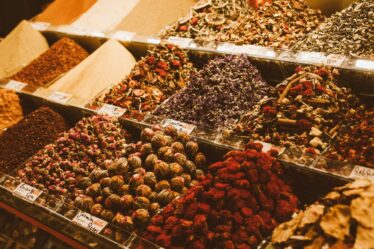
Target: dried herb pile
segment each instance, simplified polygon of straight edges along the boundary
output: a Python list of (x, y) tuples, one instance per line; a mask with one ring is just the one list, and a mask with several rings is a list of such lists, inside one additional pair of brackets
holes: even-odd
[(288, 147), (302, 146), (301, 147), (311, 148), (309, 152), (316, 152), (315, 150), (323, 150), (327, 148), (329, 142), (336, 136), (340, 123), (344, 122), (344, 116), (351, 108), (355, 108), (359, 106), (359, 99), (347, 88), (338, 86), (335, 78), (339, 71), (322, 67), (318, 68), (298, 67), (295, 74), (276, 87), (278, 94), (262, 101), (256, 106), (255, 110), (248, 113), (242, 117), (235, 130), (242, 134), (249, 135), (250, 139), (263, 141), (277, 145)]
[(299, 50), (325, 52), (329, 54), (339, 54), (374, 58), (374, 0), (360, 0), (353, 3), (346, 9), (333, 15), (328, 19), (316, 30), (307, 35), (304, 39), (298, 42), (293, 48)]
[(13, 125), (23, 118), (23, 114), (22, 107), (21, 108), (20, 101), (18, 96), (15, 92), (8, 90), (4, 89), (0, 89), (0, 135), (4, 129), (8, 127)]
[(45, 86), (57, 77), (64, 73), (68, 71), (77, 65), (88, 56), (88, 53), (80, 46), (72, 40), (68, 38), (64, 37), (55, 43), (45, 52), (25, 67), (20, 71), (14, 75), (10, 77), (11, 79), (26, 83), (32, 86), (38, 87)]
[(204, 174), (202, 169), (206, 168), (206, 158), (199, 150), (198, 144), (190, 139), (185, 133), (179, 132), (174, 127), (168, 127), (162, 132), (158, 126), (152, 129), (147, 128), (142, 131), (140, 141), (128, 144), (122, 157), (118, 160), (106, 165), (105, 169), (95, 169), (90, 175), (79, 180), (78, 187), (85, 191), (75, 199), (75, 206), (105, 220), (110, 221), (129, 231), (140, 231), (148, 225), (151, 217), (174, 199), (186, 192), (188, 188), (195, 186)]
[(140, 120), (144, 117), (145, 113), (152, 111), (165, 99), (186, 86), (186, 84), (190, 77), (190, 73), (195, 72), (195, 69), (190, 61), (186, 52), (171, 44), (163, 44), (150, 51), (148, 55), (141, 59), (135, 66), (128, 77), (123, 81), (111, 89), (103, 97), (99, 97), (95, 102), (95, 104), (102, 102), (122, 107), (127, 109), (126, 116), (136, 118)]
[(18, 178), (22, 181), (35, 187), (42, 189), (47, 193), (68, 198), (80, 193), (78, 189), (78, 183), (81, 178), (89, 176), (91, 172), (98, 168), (104, 168), (106, 164), (109, 164), (121, 156), (125, 145), (125, 135), (117, 119), (98, 115), (80, 120), (73, 128), (63, 134), (53, 143), (47, 145), (36, 154), (26, 163), (24, 168), (18, 170)]
[(164, 116), (203, 127), (209, 129), (214, 129), (226, 127), (233, 125), (245, 112), (251, 110), (256, 103), (270, 92), (271, 87), (267, 85), (255, 67), (250, 62), (248, 56), (237, 56), (230, 55), (211, 60), (204, 68), (192, 76), (190, 82), (186, 88), (171, 97), (166, 103), (162, 105), (155, 111), (155, 115)]
[(68, 128), (63, 117), (48, 107), (41, 107), (28, 115), (16, 124), (9, 128), (0, 135), (0, 171), (7, 173), (9, 173), (23, 163), (46, 145), (54, 141), (58, 136), (62, 132)]
[(324, 20), (324, 16), (322, 15), (320, 10), (316, 10), (310, 7), (308, 3), (304, 0), (274, 0), (266, 3), (253, 10), (231, 29), (225, 30), (217, 37), (217, 41), (227, 41), (238, 44), (251, 44), (263, 46), (269, 46), (279, 48), (288, 48), (294, 44), (308, 33), (316, 29)]
[(374, 204), (374, 185), (368, 180), (359, 180), (337, 188), (315, 203), (309, 206), (290, 221), (279, 225), (274, 231), (272, 237), (272, 243), (275, 244), (275, 248), (286, 248), (289, 246), (296, 248), (372, 248), (374, 241), (374, 214), (373, 210)]
[(277, 224), (290, 218), (297, 207), (298, 199), (292, 192), (290, 187), (281, 179), (282, 171), (280, 163), (273, 157), (261, 152), (261, 146), (254, 145), (257, 150), (251, 149), (244, 151), (231, 151), (225, 155), (225, 161), (214, 163), (209, 167), (207, 176), (199, 184), (191, 189), (182, 197), (176, 200), (164, 208), (161, 213), (154, 216), (144, 235), (145, 238), (167, 248), (256, 248), (259, 243), (269, 235)]

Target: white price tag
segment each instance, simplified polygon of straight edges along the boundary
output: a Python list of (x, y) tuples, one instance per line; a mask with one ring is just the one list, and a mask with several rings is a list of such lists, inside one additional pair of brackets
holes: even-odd
[(98, 218), (87, 213), (83, 212), (80, 211), (73, 219), (72, 221), (77, 224), (95, 233), (99, 234), (105, 227), (108, 223), (105, 221)]
[(356, 59), (356, 64), (354, 65), (358, 68), (361, 68), (370, 70), (374, 70), (374, 61), (369, 60), (365, 60), (359, 59), (357, 61)]
[(360, 179), (364, 178), (365, 179), (369, 179), (374, 182), (374, 170), (369, 168), (364, 167), (356, 165), (357, 166), (354, 166), (353, 170), (350, 175), (350, 178), (356, 179)]
[(18, 92), (22, 90), (27, 84), (22, 82), (11, 80), (4, 86), (4, 87), (8, 89), (13, 90)]
[(275, 51), (267, 49), (259, 54), (261, 55), (261, 56), (269, 58), (274, 58), (276, 55)]
[(234, 48), (235, 45), (230, 43), (222, 43), (224, 44), (220, 44), (216, 49), (217, 51), (222, 52), (234, 52), (235, 49)]
[(322, 64), (326, 63), (327, 59), (325, 55), (323, 53), (315, 52), (299, 52), (296, 58), (299, 62), (304, 62), (311, 63)]
[(185, 48), (189, 46), (189, 45), (192, 41), (193, 40), (189, 38), (175, 37), (169, 37), (167, 41), (167, 43), (173, 44), (179, 46), (181, 48)]
[(112, 38), (123, 41), (132, 41), (133, 37), (137, 34), (133, 32), (122, 31), (118, 31), (116, 32), (112, 35)]
[(341, 66), (342, 64), (346, 59), (346, 57), (342, 55), (334, 54), (330, 54), (327, 56), (327, 60), (326, 64), (330, 66), (337, 67)]
[(35, 188), (24, 183), (19, 184), (14, 191), (14, 194), (18, 195), (32, 202), (34, 202), (42, 193), (42, 191)]
[(50, 25), (50, 23), (44, 22), (33, 22), (35, 23), (31, 23), (31, 26), (35, 29), (39, 31), (43, 31), (47, 29)]
[(50, 95), (49, 95), (48, 99), (55, 102), (62, 104), (65, 104), (71, 99), (72, 95), (70, 94), (65, 93), (56, 91), (54, 92)]
[(98, 110), (98, 114), (104, 114), (115, 117), (119, 117), (123, 115), (126, 111), (126, 109), (119, 107), (108, 104), (105, 104)]
[(161, 42), (160, 39), (154, 38), (149, 38), (148, 37), (147, 42), (155, 45), (161, 44), (159, 43)]
[(166, 127), (170, 125), (174, 127), (179, 131), (185, 132), (185, 133), (189, 134), (193, 133), (192, 132), (196, 127), (193, 125), (178, 121), (171, 119), (165, 119), (163, 123), (163, 127)]

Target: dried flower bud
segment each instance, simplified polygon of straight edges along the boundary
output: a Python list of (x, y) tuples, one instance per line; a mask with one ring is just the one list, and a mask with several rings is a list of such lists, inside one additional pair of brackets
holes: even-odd
[(109, 209), (118, 209), (120, 207), (121, 201), (121, 197), (115, 194), (112, 194), (106, 198), (104, 202), (104, 206)]
[(100, 195), (101, 189), (101, 184), (97, 183), (93, 184), (86, 189), (86, 193), (92, 197), (96, 197)]
[(173, 137), (177, 136), (178, 131), (174, 126), (170, 125), (166, 126), (168, 127), (165, 127), (164, 131), (166, 135)]
[(105, 209), (104, 208), (101, 204), (97, 203), (98, 204), (94, 204), (91, 208), (90, 213), (97, 217), (100, 216), (101, 212)]
[(169, 165), (170, 173), (168, 174), (172, 177), (178, 176), (182, 174), (183, 172), (183, 167), (177, 163), (173, 163)]
[(154, 166), (158, 160), (158, 156), (155, 154), (151, 154), (149, 155), (148, 155), (145, 161), (145, 168), (149, 171), (153, 171), (154, 167)]
[(133, 208), (134, 204), (134, 199), (132, 195), (128, 194), (127, 194), (121, 197), (121, 206), (123, 210), (131, 210)]
[(163, 180), (161, 181), (157, 183), (156, 183), (155, 187), (155, 191), (158, 193), (165, 189), (170, 189), (170, 185), (168, 181), (167, 180)]
[(92, 182), (90, 178), (88, 177), (83, 177), (78, 181), (78, 185), (81, 189), (85, 189), (92, 185)]
[(203, 170), (199, 169), (197, 169), (195, 173), (196, 180), (197, 179), (202, 179), (200, 178), (204, 177), (204, 175), (205, 175)]
[(95, 169), (91, 172), (90, 177), (93, 182), (99, 182), (102, 178), (110, 176), (109, 175), (107, 170)]
[(138, 174), (134, 174), (130, 179), (129, 181), (130, 189), (133, 190), (134, 190), (139, 186), (143, 184), (144, 184), (144, 179), (142, 175)]
[(191, 139), (189, 135), (187, 133), (178, 131), (176, 138), (177, 140), (183, 144), (184, 144), (188, 143)]
[(157, 192), (151, 192), (151, 193), (148, 198), (151, 202), (157, 202), (157, 194), (158, 196)]
[(127, 184), (126, 184), (122, 185), (122, 186), (118, 192), (120, 196), (121, 195), (122, 196), (127, 194), (130, 193), (130, 186)]
[(159, 134), (157, 134), (152, 138), (151, 143), (153, 147), (153, 148), (157, 149), (162, 147), (167, 146), (168, 142), (167, 138), (163, 135)]
[(118, 212), (113, 219), (112, 222), (117, 225), (127, 230), (128, 231), (132, 231), (133, 229), (133, 222), (131, 217), (129, 216), (125, 216), (122, 214)]
[(132, 217), (133, 221), (137, 228), (138, 227), (143, 227), (149, 223), (150, 216), (148, 211), (145, 209), (137, 209), (137, 210), (133, 212)]
[(186, 152), (189, 157), (194, 158), (197, 154), (199, 150), (199, 148), (198, 144), (194, 141), (189, 141), (188, 143), (187, 141), (185, 148)]
[(130, 167), (131, 170), (133, 170), (137, 168), (140, 168), (142, 165), (142, 161), (140, 157), (133, 155), (131, 155), (128, 159), (128, 163)]
[(151, 203), (149, 210), (151, 214), (152, 215), (156, 214), (161, 208), (159, 203), (155, 202), (153, 203)]
[(158, 178), (163, 179), (167, 178), (167, 177), (169, 173), (169, 165), (166, 163), (160, 160), (158, 160), (155, 165), (154, 167), (154, 171), (157, 177)]
[(109, 187), (111, 182), (111, 178), (109, 177), (105, 177), (101, 179), (100, 182), (101, 188)]
[(157, 183), (157, 179), (154, 173), (152, 172), (146, 172), (145, 176), (144, 177), (144, 184), (148, 185), (149, 187), (154, 188), (155, 184)]
[(187, 157), (183, 154), (179, 153), (175, 153), (174, 156), (175, 162), (182, 166), (182, 168), (185, 164), (187, 160)]
[(140, 150), (141, 155), (144, 157), (149, 155), (153, 153), (154, 153), (152, 146), (152, 144), (148, 143), (144, 144), (143, 144)]
[(158, 202), (163, 206), (167, 205), (170, 202), (174, 199), (174, 192), (170, 189), (165, 189), (160, 192), (159, 191), (158, 198)]
[(207, 165), (206, 159), (205, 155), (200, 152), (195, 156), (195, 157), (194, 161), (196, 166), (197, 166), (198, 169), (205, 169)]
[(148, 198), (151, 193), (152, 193), (152, 189), (147, 185), (143, 185), (145, 184), (138, 186), (136, 189), (136, 195), (138, 196), (142, 196)]
[(151, 138), (152, 139), (154, 135), (154, 131), (153, 130), (149, 128), (145, 128), (141, 133), (141, 140), (145, 142), (151, 142)]
[(121, 158), (119, 159), (113, 163), (108, 167), (108, 171), (109, 175), (120, 175), (124, 176), (127, 175), (129, 168), (128, 162), (126, 158)]
[(184, 173), (185, 174), (181, 174), (181, 178), (182, 176), (184, 178), (185, 186), (189, 186), (189, 184), (190, 184), (192, 179), (191, 176), (191, 175)]
[(84, 197), (83, 200), (81, 209), (85, 211), (90, 211), (91, 209), (94, 204), (94, 202), (93, 198), (89, 197)]
[(103, 188), (101, 192), (101, 196), (105, 199), (111, 195), (112, 193), (113, 195), (113, 191), (109, 188), (111, 187), (106, 187), (104, 188)]
[(143, 168), (136, 168), (133, 172), (133, 174), (138, 174), (144, 177), (146, 172), (147, 171)]
[(101, 218), (105, 220), (110, 221), (114, 218), (114, 213), (110, 210), (105, 209), (101, 212), (100, 217)]
[(185, 152), (184, 145), (182, 143), (178, 142), (174, 142), (173, 144), (172, 142), (171, 148), (172, 148), (174, 152), (178, 153), (185, 154)]
[(111, 176), (110, 188), (114, 191), (119, 192), (119, 191), (123, 185), (124, 183), (124, 181), (122, 176), (113, 176), (112, 178)]
[(140, 208), (148, 209), (150, 205), (150, 200), (148, 198), (140, 196), (141, 197), (136, 197), (134, 202), (135, 208), (139, 209)]
[(192, 176), (194, 176), (197, 168), (196, 169), (196, 165), (192, 162), (193, 161), (187, 160), (184, 166), (184, 171)]
[(170, 185), (172, 190), (179, 192), (181, 192), (183, 188), (185, 185), (185, 181), (183, 177), (182, 176), (178, 176), (173, 178), (170, 180)]

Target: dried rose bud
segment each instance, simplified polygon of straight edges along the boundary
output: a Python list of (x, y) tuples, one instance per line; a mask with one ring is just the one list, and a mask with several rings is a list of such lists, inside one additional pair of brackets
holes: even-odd
[(134, 201), (135, 208), (139, 209), (140, 208), (148, 209), (150, 205), (150, 200), (148, 198), (140, 196), (141, 197), (136, 197)]
[(139, 186), (136, 189), (136, 195), (138, 196), (142, 196), (148, 198), (151, 193), (152, 193), (152, 189), (148, 186), (144, 184)]
[(178, 176), (173, 178), (170, 180), (170, 185), (172, 190), (179, 192), (181, 192), (183, 188), (185, 185), (185, 181), (183, 177), (182, 176)]
[(101, 218), (105, 220), (110, 221), (114, 218), (114, 213), (110, 210), (105, 209), (101, 212), (100, 217)]
[(174, 126), (170, 125), (166, 126), (168, 127), (165, 127), (164, 131), (166, 135), (173, 137), (177, 136), (178, 131)]
[(92, 185), (92, 182), (90, 178), (88, 177), (83, 177), (78, 181), (78, 185), (81, 189), (85, 189)]
[(96, 197), (100, 195), (101, 191), (101, 184), (97, 183), (93, 184), (86, 189), (86, 193), (92, 197)]
[(172, 148), (174, 152), (178, 153), (185, 154), (185, 152), (184, 145), (182, 143), (178, 142), (174, 142), (173, 144), (172, 142), (171, 148)]
[(113, 191), (117, 191), (116, 192), (120, 190), (124, 183), (123, 177), (121, 176), (113, 176), (112, 178), (111, 176), (110, 187)]
[(122, 196), (128, 194), (130, 191), (130, 186), (127, 184), (126, 184), (122, 185), (122, 186), (118, 192), (120, 196), (121, 195)]
[(192, 176), (194, 176), (197, 169), (195, 164), (191, 161), (189, 160), (187, 160), (184, 166), (184, 171)]
[(144, 184), (144, 179), (142, 175), (138, 174), (134, 174), (130, 179), (129, 181), (130, 189), (133, 190), (134, 190), (139, 186), (143, 184)]
[(144, 184), (148, 185), (149, 187), (154, 188), (155, 184), (156, 186), (157, 180), (157, 179), (154, 173), (152, 172), (146, 172), (146, 173), (144, 177)]
[(153, 203), (151, 203), (149, 210), (151, 214), (152, 215), (156, 214), (160, 209), (161, 208), (159, 203), (155, 202)]
[(153, 153), (154, 153), (152, 146), (152, 144), (148, 143), (144, 144), (143, 144), (140, 150), (141, 155), (144, 157), (149, 155)]
[(105, 199), (111, 195), (112, 193), (113, 195), (113, 191), (108, 187), (104, 187), (106, 188), (103, 188), (101, 192), (101, 196)]
[(170, 185), (168, 181), (167, 180), (163, 180), (161, 181), (157, 183), (156, 183), (155, 187), (155, 191), (158, 193), (165, 189), (170, 189)]
[(101, 188), (109, 187), (111, 182), (111, 178), (109, 177), (105, 177), (101, 179), (100, 182)]
[(131, 170), (133, 170), (137, 168), (140, 168), (142, 165), (142, 161), (140, 157), (133, 155), (131, 155), (128, 159), (128, 163), (130, 167)]
[(154, 136), (151, 141), (153, 148), (157, 149), (162, 147), (167, 146), (168, 142), (167, 138), (163, 135), (159, 134), (158, 134), (154, 135)]
[(194, 141), (189, 141), (188, 143), (187, 141), (185, 148), (187, 155), (191, 157), (192, 158), (194, 158), (197, 154), (199, 150), (199, 148), (198, 144)]
[(128, 194), (127, 194), (121, 197), (121, 206), (123, 210), (131, 210), (133, 208), (134, 204), (134, 199), (132, 195)]
[(148, 155), (145, 161), (145, 168), (149, 171), (153, 171), (154, 167), (154, 166), (158, 160), (158, 156), (155, 154), (151, 154), (149, 155)]
[(99, 182), (102, 178), (110, 176), (109, 175), (107, 170), (95, 169), (91, 172), (90, 177), (93, 182)]
[(172, 162), (174, 159), (174, 153), (170, 146), (163, 146), (165, 147), (161, 147), (158, 151), (158, 154), (161, 160), (162, 160), (166, 162)]
[(121, 197), (115, 194), (112, 194), (106, 198), (104, 202), (104, 206), (109, 209), (116, 209), (120, 207), (121, 201)]
[(145, 128), (141, 133), (141, 140), (145, 142), (150, 142), (154, 135), (154, 131), (153, 130), (149, 128)]
[(151, 192), (151, 193), (148, 198), (151, 202), (156, 202), (157, 200), (157, 192)]
[(177, 163), (173, 163), (169, 165), (170, 173), (168, 174), (172, 177), (178, 176), (182, 174), (184, 171), (183, 172), (183, 167)]
[(196, 167), (200, 169), (204, 169), (206, 168), (206, 164), (207, 164), (205, 155), (200, 152), (195, 156), (195, 157), (194, 161), (196, 166), (198, 166)]
[(178, 153), (175, 153), (174, 156), (175, 163), (176, 162), (183, 167), (185, 164), (187, 160), (187, 158), (184, 154)]
[(134, 223), (136, 227), (143, 227), (149, 223), (150, 216), (148, 211), (145, 209), (138, 209), (133, 212), (132, 217)]
[(162, 178), (166, 179), (169, 173), (169, 165), (166, 163), (160, 160), (158, 160), (155, 165), (154, 167), (154, 171), (157, 177), (162, 179)]
[(91, 208), (90, 213), (94, 215), (95, 216), (100, 216), (101, 212), (105, 209), (104, 208), (101, 204), (97, 203), (99, 204), (94, 204)]
[(167, 205), (170, 202), (174, 199), (174, 192), (170, 189), (165, 189), (160, 192), (159, 191), (158, 198), (158, 202), (163, 206)]

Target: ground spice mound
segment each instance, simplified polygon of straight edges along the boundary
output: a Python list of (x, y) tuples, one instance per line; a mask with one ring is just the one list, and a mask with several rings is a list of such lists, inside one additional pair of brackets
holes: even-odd
[(189, 57), (184, 51), (173, 45), (169, 44), (163, 44), (148, 52), (150, 53), (140, 60), (135, 66), (128, 77), (123, 81), (112, 88), (103, 97), (99, 97), (95, 102), (98, 103), (102, 102), (122, 107), (127, 109), (126, 116), (142, 119), (145, 113), (153, 111), (158, 105), (168, 97), (185, 87), (190, 78), (190, 74), (195, 71), (193, 64), (189, 61)]
[(164, 104), (159, 107), (154, 113), (156, 115), (169, 117), (178, 120), (196, 125), (208, 129), (214, 129), (232, 126), (237, 122), (241, 115), (253, 108), (256, 103), (269, 93), (271, 89), (262, 78), (258, 71), (250, 62), (248, 56), (237, 56), (229, 55), (211, 60), (204, 68), (192, 76), (190, 82), (186, 88), (173, 96)]
[(359, 100), (348, 88), (337, 86), (336, 77), (339, 71), (323, 67), (317, 68), (303, 67), (298, 67), (295, 74), (291, 76), (285, 81), (276, 87), (278, 93), (270, 98), (262, 100), (255, 109), (242, 117), (235, 130), (241, 134), (248, 135), (251, 140), (259, 140), (286, 147), (294, 147), (299, 146), (305, 148), (311, 148), (309, 152), (317, 152), (314, 150), (324, 150), (327, 146), (331, 139), (335, 137), (340, 124), (344, 121), (344, 116), (351, 108), (355, 108), (359, 106)]
[(84, 118), (68, 131), (64, 133), (53, 143), (47, 145), (33, 156), (25, 165), (25, 167), (17, 171), (19, 179), (35, 187), (42, 189), (49, 194), (59, 196), (63, 196), (68, 199), (76, 193), (78, 181), (83, 177), (89, 176), (92, 171), (98, 168), (104, 168), (104, 165), (111, 162), (122, 155), (122, 151), (126, 142), (125, 139), (125, 133), (117, 119), (105, 116), (96, 115), (88, 118)]
[(154, 216), (144, 235), (145, 238), (167, 248), (257, 248), (258, 244), (269, 235), (277, 224), (290, 218), (297, 207), (298, 199), (292, 192), (290, 187), (282, 179), (282, 169), (280, 163), (273, 157), (261, 152), (261, 145), (253, 143), (253, 148), (245, 151), (231, 151), (225, 155), (225, 161), (215, 163), (209, 166), (207, 176), (196, 186), (191, 189), (182, 197), (176, 200), (164, 208), (161, 213)]
[(8, 127), (13, 125), (23, 118), (23, 114), (22, 107), (21, 108), (20, 101), (18, 96), (15, 92), (8, 90), (4, 89), (0, 89), (0, 135), (4, 129)]
[(64, 73), (68, 71), (77, 65), (88, 56), (88, 53), (79, 45), (72, 40), (64, 37), (52, 45), (49, 50), (44, 53), (34, 60), (20, 71), (14, 75), (10, 77), (11, 79), (26, 83), (36, 87), (45, 86), (57, 77)]
[(373, 210), (374, 206), (374, 185), (368, 180), (358, 180), (356, 181), (334, 189), (322, 199), (311, 205), (301, 212), (291, 220), (278, 226), (274, 231), (272, 235), (272, 242), (276, 248), (288, 248), (292, 245), (292, 248), (372, 248), (374, 241), (374, 214)]
[(6, 173), (9, 173), (28, 159), (44, 146), (54, 141), (60, 133), (67, 129), (67, 125), (63, 117), (48, 107), (41, 107), (28, 115), (14, 126), (10, 127), (0, 135), (0, 170)]

